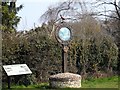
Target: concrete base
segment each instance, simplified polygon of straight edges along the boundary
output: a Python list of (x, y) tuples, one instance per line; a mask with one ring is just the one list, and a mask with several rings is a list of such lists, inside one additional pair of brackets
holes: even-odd
[(59, 74), (58, 74), (50, 76), (49, 81), (50, 87), (55, 88), (80, 88), (81, 86), (81, 76), (77, 74), (69, 73), (61, 73)]

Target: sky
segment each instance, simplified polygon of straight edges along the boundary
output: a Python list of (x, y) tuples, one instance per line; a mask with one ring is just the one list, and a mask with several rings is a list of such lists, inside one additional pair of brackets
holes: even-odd
[[(21, 20), (18, 25), (17, 30), (18, 31), (22, 31), (27, 30), (27, 31), (33, 28), (40, 26), (41, 22), (40, 24), (40, 16), (45, 13), (46, 10), (47, 12), (48, 7), (51, 5), (57, 4), (56, 3), (61, 1), (61, 0), (17, 0), (17, 6), (21, 5), (22, 3), (23, 5), (24, 6), (22, 10), (19, 11), (17, 15), (21, 17)], [(62, 1), (66, 1), (67, 0), (63, 0)], [(88, 0), (87, 0), (85, 1), (90, 1)], [(93, 1), (95, 0), (91, 0)]]
[(47, 10), (49, 6), (59, 1), (60, 0), (17, 0), (17, 6), (21, 5), (22, 3), (24, 7), (19, 11), (18, 16), (22, 17), (21, 18), (21, 20), (18, 25), (17, 30), (19, 31), (23, 30), (21, 31), (25, 30), (29, 30), (40, 25), (40, 16)]

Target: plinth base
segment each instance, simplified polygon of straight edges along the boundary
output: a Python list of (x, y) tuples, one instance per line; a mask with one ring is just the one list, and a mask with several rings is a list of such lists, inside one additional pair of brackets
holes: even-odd
[(81, 76), (77, 74), (69, 73), (61, 73), (59, 74), (58, 74), (50, 76), (49, 81), (50, 87), (55, 88), (80, 88), (81, 86)]

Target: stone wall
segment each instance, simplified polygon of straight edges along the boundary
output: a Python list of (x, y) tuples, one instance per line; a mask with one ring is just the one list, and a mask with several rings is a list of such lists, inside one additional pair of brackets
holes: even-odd
[(81, 76), (77, 74), (69, 73), (61, 73), (59, 74), (58, 74), (50, 76), (49, 81), (50, 87), (55, 88), (80, 88), (81, 86)]

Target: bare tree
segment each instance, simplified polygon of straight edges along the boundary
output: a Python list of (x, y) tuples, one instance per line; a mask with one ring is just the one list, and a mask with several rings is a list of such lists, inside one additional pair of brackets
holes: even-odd
[(77, 0), (69, 0), (67, 1), (58, 3), (57, 5), (53, 7), (49, 7), (47, 11), (40, 17), (40, 20), (44, 22), (44, 23), (48, 23), (48, 21), (51, 25), (52, 26), (51, 31), (49, 36), (51, 37), (52, 36), (54, 31), (55, 31), (56, 26), (58, 23), (66, 21), (66, 22), (71, 21), (69, 22), (79, 21), (82, 17), (83, 15), (81, 14), (85, 14), (87, 12), (86, 5), (84, 1), (78, 2), (75, 1)]
[[(109, 8), (109, 7), (113, 7), (113, 9), (104, 10), (101, 12), (100, 10), (99, 13), (97, 11), (95, 15), (100, 16), (106, 16), (104, 17), (109, 19), (105, 20), (104, 26), (106, 30), (110, 31), (108, 32), (112, 34), (113, 37), (114, 35), (116, 43), (119, 50), (118, 51), (118, 58), (119, 56), (118, 60), (120, 60), (120, 0), (96, 0), (95, 4), (94, 5), (96, 4), (96, 7), (101, 7), (105, 6)], [(107, 13), (109, 14), (106, 14)]]
[[(96, 7), (94, 8), (106, 7), (105, 10), (100, 11), (99, 9), (98, 12), (93, 13), (98, 16), (103, 16), (116, 19), (120, 20), (120, 4), (119, 6), (120, 1), (118, 2), (115, 0), (96, 0), (95, 4), (94, 2), (93, 5), (94, 6)], [(113, 16), (109, 14), (111, 13), (111, 14), (114, 13), (117, 15)], [(108, 14), (106, 14), (107, 12)], [(111, 7), (112, 7), (112, 8), (111, 9)], [(106, 8), (107, 8), (107, 9), (106, 10)], [(114, 9), (113, 10), (113, 8), (114, 8)]]
[[(106, 16), (104, 17), (109, 19), (107, 21), (105, 18), (105, 25), (107, 29), (110, 29), (107, 31), (110, 31), (110, 33), (114, 34), (112, 35), (116, 37), (117, 33), (118, 35), (120, 31), (119, 22), (120, 24), (120, 1), (117, 2), (117, 0), (108, 0), (110, 1), (106, 0), (107, 1), (103, 0), (98, 0), (100, 1), (96, 0), (96, 4), (95, 2), (96, 6), (97, 7), (101, 7), (106, 6), (104, 7), (108, 8), (106, 11), (106, 9), (102, 11), (96, 12), (96, 14), (94, 15), (99, 16)], [(108, 6), (109, 7), (113, 7), (113, 9), (111, 8), (109, 10)], [(109, 14), (106, 14), (107, 13)]]

